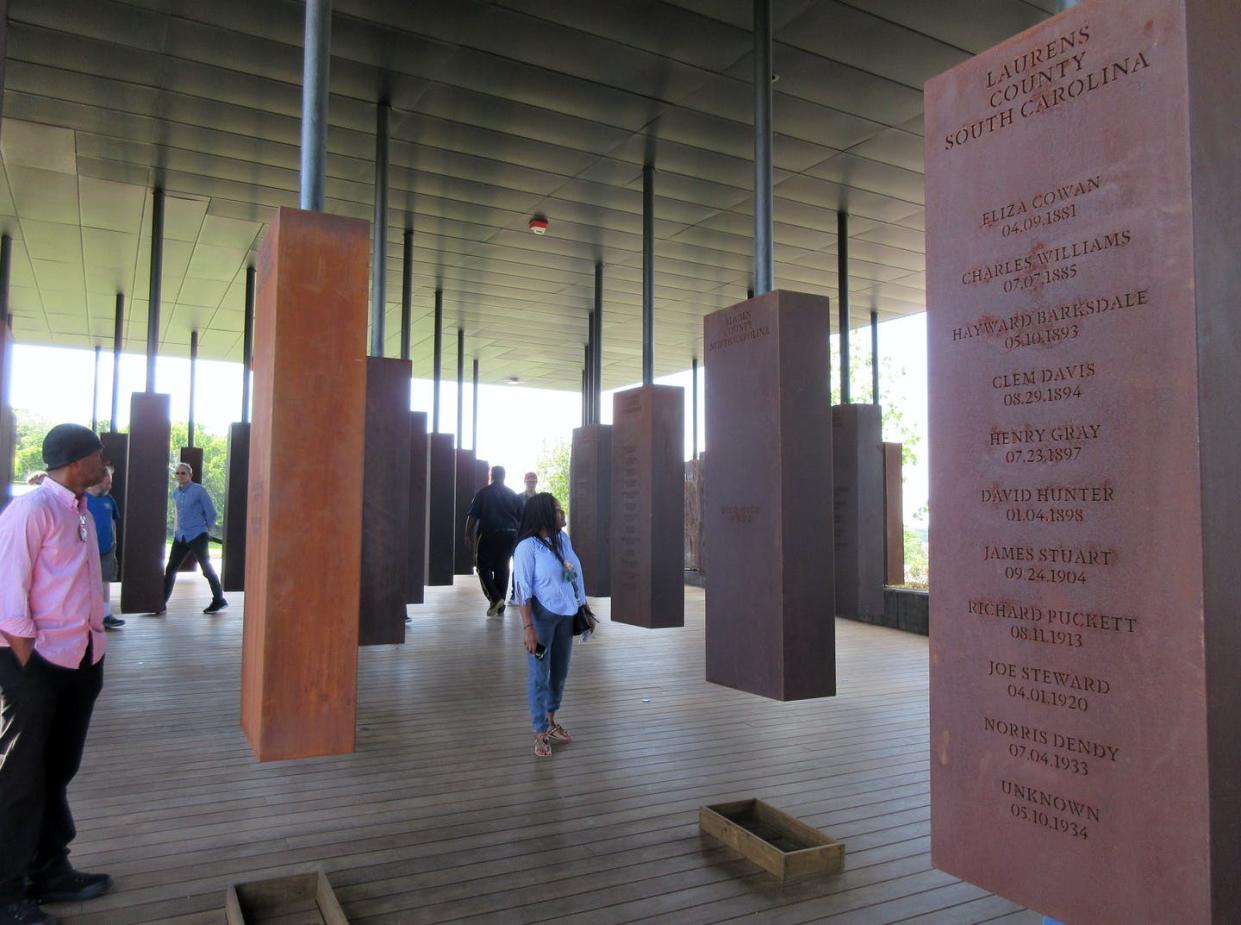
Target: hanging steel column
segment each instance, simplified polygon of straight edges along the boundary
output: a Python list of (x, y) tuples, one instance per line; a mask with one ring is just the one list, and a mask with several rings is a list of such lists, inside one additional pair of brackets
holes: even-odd
[(581, 399), (581, 423), (583, 427), (591, 423), (589, 419), (587, 396), (588, 389), (587, 384), (587, 371), (584, 365), (582, 370)]
[(692, 454), (691, 459), (698, 460), (698, 422), (699, 386), (698, 377), (699, 367), (698, 360), (695, 356), (692, 360)]
[(323, 211), (325, 195), (325, 172), (331, 30), (331, 0), (306, 0), (304, 36), (303, 89), (301, 144), (300, 207), (305, 210)]
[(389, 121), (390, 106), (387, 100), (381, 100), (377, 107), (375, 169), (375, 193), (373, 231), (372, 277), (371, 300), (372, 309), (371, 328), (371, 356), (382, 357), (384, 353), (386, 300), (386, 265), (388, 218)]
[(159, 340), (162, 275), (163, 238), (165, 196), (163, 188), (156, 187), (154, 191), (152, 223), (147, 331), (146, 375), (145, 392), (151, 393), (155, 392), (155, 374)]
[(592, 371), (591, 386), (592, 391), (589, 400), (592, 411), (590, 423), (597, 424), (601, 421), (603, 378), (602, 349), (603, 285), (603, 262), (597, 262), (595, 269), (595, 282), (593, 324), (591, 343), (592, 354), (591, 359), (591, 367)]
[(250, 423), (251, 370), (253, 359), (253, 336), (255, 301), (255, 290), (256, 268), (250, 265), (246, 271), (246, 285), (243, 324), (243, 378), (241, 423)]
[[(98, 398), (100, 375), (100, 369), (101, 347), (97, 344), (94, 348), (94, 371), (92, 397), (91, 420), (91, 431), (98, 431)], [(0, 381), (2, 381), (2, 375), (0, 375)]]
[(653, 381), (653, 331), (654, 325), (653, 310), (654, 240), (653, 220), (654, 200), (654, 166), (648, 162), (643, 169), (643, 252), (642, 275), (642, 379), (643, 385), (651, 385)]
[(440, 397), (442, 373), (442, 289), (437, 288), (435, 292), (434, 311), (433, 362), (433, 422), (432, 433), (440, 433)]
[(477, 454), (478, 423), (479, 401), (479, 360), (475, 357), (472, 362), (472, 431), (471, 448)]
[(412, 246), (413, 232), (412, 228), (405, 228), (403, 238), (402, 282), (401, 334), (400, 339), (400, 359), (405, 360), (410, 360), (410, 348), (412, 320), (412, 291), (413, 285)]
[(464, 448), (463, 432), (464, 367), (464, 334), (462, 328), (457, 328), (457, 407), (455, 436), (458, 450)]
[(841, 208), (838, 212), (838, 285), (840, 380), (840, 404), (851, 404), (850, 373), (848, 279), (848, 214)]
[(187, 433), (187, 446), (191, 448), (195, 447), (195, 427), (196, 383), (198, 348), (198, 331), (191, 331), (190, 356), (189, 401)]
[(118, 432), (119, 386), (120, 362), (123, 342), (124, 294), (117, 292), (115, 300), (113, 358), (113, 367), (111, 401), (109, 424), (109, 432)]
[(878, 313), (873, 309), (870, 313), (871, 343), (872, 377), (872, 404), (880, 404), (879, 391), (880, 378), (879, 371), (878, 326)]
[(772, 141), (771, 38), (771, 17), (770, 0), (754, 0), (754, 139), (755, 201), (754, 206), (755, 292), (761, 295), (773, 289)]

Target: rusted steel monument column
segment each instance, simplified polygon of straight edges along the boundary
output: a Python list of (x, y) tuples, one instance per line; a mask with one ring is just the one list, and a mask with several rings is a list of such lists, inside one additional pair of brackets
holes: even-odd
[(823, 297), (777, 290), (707, 316), (704, 323), (704, 355), (711, 373), (706, 382), (706, 426), (711, 439), (704, 489), (704, 541), (707, 560), (706, 675), (708, 681), (784, 701), (835, 694), (832, 536), (828, 526), (833, 522), (832, 435), (829, 413), (828, 300)]
[(170, 484), (168, 468), (170, 448), (170, 395), (155, 393), (155, 373), (159, 342), (162, 276), (163, 233), (165, 197), (163, 189), (157, 187), (153, 193), (152, 228), (146, 344), (146, 391), (132, 394), (127, 451), (123, 545), (121, 608), (123, 613), (163, 611), (163, 572)]
[(588, 364), (592, 372), (588, 378), (585, 402), (586, 416), (583, 426), (573, 430), (570, 465), (570, 535), (583, 566), (586, 594), (604, 598), (611, 594), (612, 426), (599, 423), (602, 385), (603, 264), (596, 262), (595, 275), (594, 308), (590, 321), (591, 327)]
[(454, 565), (456, 492), (456, 465), (453, 434), (440, 433), (440, 388), (442, 376), (442, 340), (443, 292), (438, 287), (435, 292), (434, 327), (432, 432), (428, 439), (428, 490), (427, 495), (428, 517), (426, 582), (427, 586), (449, 586), (453, 584)]
[[(406, 572), (406, 604), (416, 604), (424, 602), (424, 588), (426, 580), (427, 540), (428, 440), (427, 413), (410, 411), (409, 515), (407, 567)], [(407, 227), (403, 233), (401, 337), (401, 360), (409, 362), (412, 326), (413, 270), (413, 228)], [(407, 396), (412, 384), (412, 380), (407, 385)]]
[[(242, 679), (242, 725), (260, 761), (350, 752), (354, 745), (362, 509), (364, 424), (366, 417), (367, 222), (282, 207), (260, 246), (255, 335), (255, 370)], [(328, 495), (313, 490), (331, 472), (335, 486)], [(305, 415), (307, 408), (333, 408), (332, 415)]]
[[(0, 511), (11, 501), (10, 495), (16, 446), (15, 435), (15, 419), (9, 404), (9, 381), (11, 373), (13, 339), (10, 316), (8, 311), (11, 268), (11, 236), (4, 234), (0, 239)], [(7, 23), (0, 23), (0, 96), (3, 90), (3, 43), (7, 28)], [(0, 0), (0, 14), (6, 9), (4, 0)]]
[(242, 382), (241, 422), (230, 425), (228, 447), (228, 468), (226, 478), (226, 510), (221, 581), (224, 591), (244, 591), (245, 582), (247, 518), (251, 429), (250, 420), (250, 404), (255, 286), (255, 268), (251, 265), (247, 270), (243, 323)]
[[(254, 418), (252, 428), (247, 542), (246, 613), (243, 638), (241, 718), (244, 731), (260, 761), (352, 752), (355, 742), (357, 658), (366, 384), (366, 344), (369, 229), (366, 222), (321, 214), (324, 198), (331, 3), (327, 0), (308, 0), (305, 17), (302, 142), (301, 210), (280, 208), (260, 247), (255, 335)], [(315, 492), (326, 470), (338, 481), (331, 493)], [(305, 408), (332, 409), (332, 414), (306, 415)]]
[(375, 200), (371, 260), (371, 354), (366, 361), (366, 417), (365, 422), (361, 578), (359, 609), (359, 641), (361, 645), (398, 644), (404, 642), (409, 560), (411, 435), (410, 398), (411, 364), (408, 360), (384, 357), (387, 263), (389, 103), (383, 99), (376, 106)]
[(1241, 537), (1238, 290), (1241, 286), (1241, 163), (1237, 147), (1237, 50), (1241, 45), (1241, 5), (1210, 0), (1087, 0), (928, 82), (925, 123), (931, 491), (931, 843), (935, 866), (1062, 921), (1073, 923), (1241, 923), (1241, 670), (1236, 576)]
[[(126, 493), (127, 477), (128, 445), (129, 435), (118, 431), (120, 357), (123, 343), (124, 295), (117, 292), (115, 303), (111, 399), (108, 432), (101, 434), (104, 461), (114, 467), (112, 494), (123, 514), (127, 511)], [(124, 574), (124, 516), (117, 526), (117, 537), (118, 580)]]
[(654, 166), (648, 162), (643, 169), (643, 241), (642, 386), (613, 395), (611, 565), (612, 595), (611, 620), (648, 628), (684, 626), (684, 498), (683, 479), (684, 431), (684, 390), (678, 387), (653, 385), (654, 294)]
[(885, 550), (884, 565), (885, 585), (895, 585), (904, 584), (903, 468), (903, 444), (886, 442), (881, 445), (883, 450), (884, 508), (884, 532)]
[(842, 616), (880, 615), (884, 613), (884, 578), (885, 544), (883, 455), (880, 406), (868, 403), (839, 405), (832, 407), (834, 517), (835, 613)]

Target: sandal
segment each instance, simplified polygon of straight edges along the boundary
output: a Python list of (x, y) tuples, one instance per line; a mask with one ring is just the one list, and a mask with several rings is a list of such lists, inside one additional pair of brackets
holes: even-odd
[(546, 734), (549, 738), (558, 742), (567, 743), (572, 742), (572, 736), (563, 726), (558, 723), (552, 723), (549, 727)]
[(551, 757), (552, 751), (548, 734), (544, 733), (539, 733), (535, 735), (534, 755), (541, 758)]

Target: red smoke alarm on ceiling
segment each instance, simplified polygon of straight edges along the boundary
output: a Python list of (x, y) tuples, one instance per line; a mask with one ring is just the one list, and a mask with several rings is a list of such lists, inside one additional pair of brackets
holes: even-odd
[(545, 217), (539, 216), (535, 216), (529, 220), (529, 229), (536, 234), (541, 235), (545, 234), (549, 226), (549, 222)]

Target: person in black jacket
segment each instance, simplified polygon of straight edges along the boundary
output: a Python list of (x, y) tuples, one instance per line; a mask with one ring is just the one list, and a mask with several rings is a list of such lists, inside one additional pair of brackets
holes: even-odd
[(489, 602), (487, 616), (500, 616), (505, 608), (509, 573), (509, 564), (516, 541), (522, 510), (521, 498), (504, 484), (506, 473), (503, 466), (492, 466), (491, 471), (491, 483), (475, 495), (467, 512), (465, 528), (465, 543), (473, 550), (477, 571), (483, 591)]

